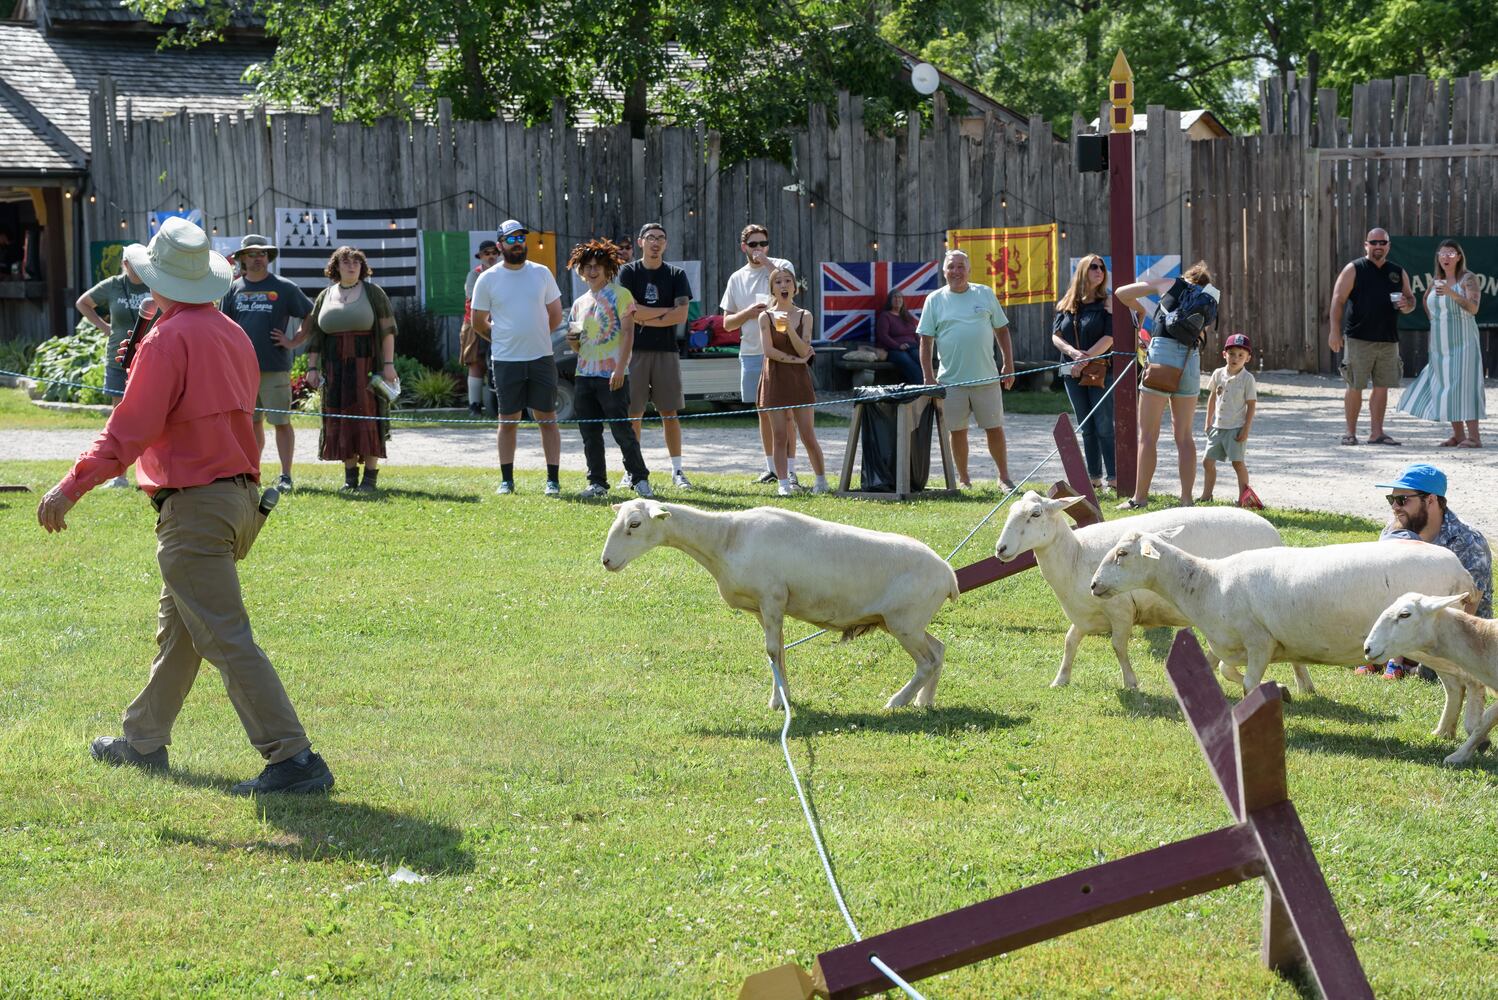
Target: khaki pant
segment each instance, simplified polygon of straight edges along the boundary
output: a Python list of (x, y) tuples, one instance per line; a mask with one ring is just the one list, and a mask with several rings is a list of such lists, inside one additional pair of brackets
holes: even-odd
[(123, 734), (135, 751), (146, 754), (170, 743), (173, 724), (205, 658), (219, 669), (228, 695), (253, 746), (272, 764), (289, 758), (310, 745), (274, 667), (254, 641), (235, 566), (236, 554), (243, 557), (258, 530), (258, 488), (251, 482), (222, 481), (173, 493), (163, 503), (157, 525), (158, 561), (163, 580), (158, 616), (158, 651), (147, 685), (123, 714)]

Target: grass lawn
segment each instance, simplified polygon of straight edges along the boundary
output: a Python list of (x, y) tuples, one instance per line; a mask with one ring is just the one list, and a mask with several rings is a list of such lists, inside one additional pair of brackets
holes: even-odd
[[(153, 651), (157, 587), (150, 508), (137, 492), (100, 491), (83, 499), (64, 534), (48, 538), (34, 523), (35, 495), (0, 494), (0, 733), (0, 996), (274, 996), (733, 997), (745, 975), (848, 942), (781, 760), (757, 624), (724, 608), (707, 573), (681, 553), (658, 550), (613, 576), (597, 565), (610, 508), (542, 498), (538, 475), (521, 475), (519, 496), (493, 497), (491, 471), (389, 468), (383, 500), (348, 500), (334, 493), (336, 471), (307, 465), (241, 570), (253, 622), (339, 787), (326, 799), (238, 801), (224, 789), (259, 769), (212, 668), (206, 669), (176, 728), (170, 778), (107, 768), (88, 759), (88, 739), (118, 730), (120, 711), (142, 686)], [(816, 639), (788, 655), (797, 711), (791, 740), (854, 916), (867, 935), (1229, 823), (1229, 817), (1159, 667), (1171, 633), (1138, 634), (1133, 651), (1143, 690), (1125, 693), (1107, 641), (1084, 642), (1071, 688), (1051, 691), (1065, 620), (1037, 573), (975, 591), (935, 620), (948, 654), (936, 709), (886, 712), (879, 706), (911, 673), (910, 659), (882, 633), (844, 645)], [(1465, 1000), (1491, 994), (1498, 977), (1498, 768), (1491, 753), (1467, 770), (1439, 766), (1453, 745), (1432, 738), (1439, 688), (1358, 678), (1348, 669), (1315, 668), (1321, 694), (1287, 706), (1289, 788), (1379, 997)], [(1048, 942), (920, 984), (930, 999), (1012, 997), (1267, 998), (1299, 995), (1257, 964), (1261, 887), (1251, 882)], [(787, 503), (819, 516), (910, 533), (946, 554), (997, 498), (987, 491), (956, 500), (891, 505), (805, 496)], [(1374, 524), (1326, 514), (1270, 513), (1293, 545), (1368, 539)], [(692, 501), (719, 510), (765, 502), (766, 494), (708, 475)], [(2, 462), (0, 480), (49, 487), (65, 464)], [(956, 561), (989, 555), (999, 523), (991, 524)], [(429, 878), (424, 884), (390, 884), (400, 864)]]

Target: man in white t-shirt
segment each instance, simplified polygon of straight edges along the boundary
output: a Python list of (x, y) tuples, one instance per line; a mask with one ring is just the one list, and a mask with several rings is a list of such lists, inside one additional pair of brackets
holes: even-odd
[(477, 335), (490, 338), (492, 371), (501, 419), (497, 444), (503, 478), (496, 492), (504, 496), (514, 492), (513, 467), (518, 421), (526, 407), (539, 424), (547, 471), (545, 495), (559, 496), (560, 433), (555, 421), (558, 374), (553, 355), (551, 330), (561, 325), (563, 316), (558, 285), (549, 269), (526, 259), (528, 230), (516, 220), (505, 220), (498, 233), (503, 263), (483, 272), (474, 285), (470, 320)]
[[(764, 359), (759, 318), (769, 304), (769, 274), (776, 266), (795, 271), (790, 261), (769, 256), (769, 233), (762, 224), (748, 224), (741, 232), (741, 249), (746, 256), (746, 265), (730, 275), (720, 303), (726, 331), (740, 331), (741, 401), (752, 405), (757, 403), (759, 382), (763, 371)], [(771, 419), (783, 420), (786, 425), (785, 437), (789, 443), (788, 460), (788, 478), (793, 486), (799, 486), (795, 474), (795, 434), (790, 410), (759, 414), (759, 425), (765, 459), (765, 471), (755, 479), (755, 483), (776, 483), (777, 479), (773, 464)]]

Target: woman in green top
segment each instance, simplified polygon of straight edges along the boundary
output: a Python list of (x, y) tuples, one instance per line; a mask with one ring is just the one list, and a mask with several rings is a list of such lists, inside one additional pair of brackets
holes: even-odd
[[(307, 382), (313, 389), (325, 384), (322, 401), (323, 421), (319, 449), (320, 459), (343, 461), (345, 468), (345, 492), (373, 492), (378, 489), (378, 466), (389, 437), (389, 404), (368, 385), (371, 374), (380, 373), (388, 384), (397, 380), (394, 358), (395, 323), (387, 294), (368, 279), (372, 272), (363, 252), (345, 245), (333, 252), (323, 273), (335, 282), (318, 295), (304, 325), (309, 337)], [(364, 464), (364, 478), (360, 482), (358, 465)]]

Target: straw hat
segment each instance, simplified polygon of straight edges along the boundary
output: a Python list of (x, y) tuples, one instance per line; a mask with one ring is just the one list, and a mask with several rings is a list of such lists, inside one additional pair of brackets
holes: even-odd
[(141, 281), (152, 290), (172, 300), (187, 304), (198, 304), (218, 301), (226, 294), (232, 279), (232, 269), (224, 257), (212, 251), (209, 238), (200, 227), (177, 216), (165, 220), (147, 247), (136, 244), (126, 248), (123, 255)]

